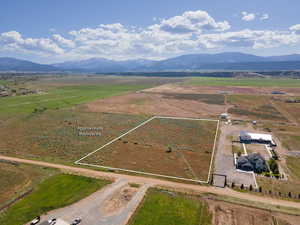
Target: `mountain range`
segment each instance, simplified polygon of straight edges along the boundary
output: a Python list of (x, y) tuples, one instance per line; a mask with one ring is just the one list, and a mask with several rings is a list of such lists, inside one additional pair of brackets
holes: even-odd
[(0, 57), (0, 71), (46, 72), (82, 72), (99, 73), (122, 72), (145, 72), (168, 71), (187, 71), (210, 70), (300, 70), (300, 54), (264, 57), (236, 52), (225, 52), (227, 53), (211, 54), (196, 54), (184, 55), (172, 58), (157, 61), (142, 59), (121, 61), (111, 60), (103, 58), (93, 58), (85, 60), (70, 61), (48, 65), (35, 63), (29, 61), (16, 59), (14, 58)]

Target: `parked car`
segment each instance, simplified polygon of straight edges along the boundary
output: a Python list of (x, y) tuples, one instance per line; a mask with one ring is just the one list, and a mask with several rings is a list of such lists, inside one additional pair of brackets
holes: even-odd
[(77, 224), (81, 223), (82, 220), (80, 218), (76, 218), (72, 223), (71, 225), (79, 225)]
[(49, 225), (55, 225), (57, 220), (58, 219), (54, 218), (50, 220), (48, 220)]
[(37, 217), (29, 223), (31, 224), (29, 225), (35, 225), (39, 223), (40, 221), (40, 216)]

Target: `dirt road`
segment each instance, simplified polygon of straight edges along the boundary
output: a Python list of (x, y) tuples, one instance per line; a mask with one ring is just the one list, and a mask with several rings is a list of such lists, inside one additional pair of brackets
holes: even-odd
[(82, 168), (57, 164), (31, 160), (17, 158), (4, 156), (0, 156), (0, 159), (4, 160), (36, 165), (60, 169), (64, 171), (82, 175), (85, 176), (101, 178), (113, 180), (124, 179), (128, 180), (129, 183), (146, 184), (149, 186), (163, 187), (179, 191), (190, 191), (196, 193), (210, 193), (228, 197), (232, 197), (237, 198), (244, 200), (258, 202), (263, 204), (267, 204), (285, 207), (290, 207), (300, 209), (300, 203), (298, 202), (287, 201), (283, 200), (260, 196), (252, 195), (247, 193), (237, 192), (227, 188), (218, 188), (210, 186), (204, 186), (189, 184), (180, 183), (152, 178), (143, 177), (112, 173), (105, 172)]

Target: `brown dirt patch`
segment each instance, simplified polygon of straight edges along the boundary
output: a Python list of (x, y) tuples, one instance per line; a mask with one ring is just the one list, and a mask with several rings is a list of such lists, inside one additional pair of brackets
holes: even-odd
[(285, 225), (297, 225), (300, 217), (298, 216), (294, 216), (273, 212), (268, 211), (255, 208), (248, 207), (219, 201), (208, 200), (209, 205), (210, 209), (213, 213), (213, 224), (216, 225), (242, 225), (240, 224), (247, 225), (272, 225), (276, 224)]
[(121, 96), (118, 96), (96, 101), (91, 103), (86, 104), (88, 111), (95, 112), (103, 112), (122, 113), (133, 114), (156, 115), (172, 116), (185, 117), (216, 117), (227, 109), (225, 105), (210, 104), (204, 103), (205, 99), (201, 101), (194, 98), (195, 96), (189, 97), (189, 100), (187, 96), (167, 96), (161, 93), (144, 93), (138, 92), (136, 93), (132, 93)]
[(137, 188), (135, 188), (128, 186), (126, 186), (122, 188), (123, 189), (117, 191), (116, 193), (103, 203), (103, 207), (102, 210), (106, 215), (106, 216), (115, 214), (118, 212), (127, 205), (136, 193), (137, 192)]

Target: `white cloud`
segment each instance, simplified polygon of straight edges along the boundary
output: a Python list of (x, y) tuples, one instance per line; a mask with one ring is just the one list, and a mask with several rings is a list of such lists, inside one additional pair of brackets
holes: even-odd
[(46, 38), (41, 38), (37, 39), (31, 38), (24, 39), (20, 33), (16, 31), (9, 31), (11, 32), (7, 32), (0, 34), (0, 47), (0, 51), (4, 49), (8, 51), (13, 51), (11, 52), (17, 51), (22, 52), (35, 53), (40, 55), (53, 54), (63, 54), (64, 50), (61, 48), (55, 43), (50, 39)]
[(298, 33), (296, 34), (300, 34), (300, 24), (297, 24), (292, 26), (289, 28), (292, 32)]
[(262, 14), (262, 17), (261, 15), (260, 20), (268, 20), (269, 18), (269, 14), (265, 13), (266, 14)]
[(54, 33), (56, 32), (56, 29), (55, 28), (51, 28), (50, 27), (49, 32)]
[(63, 47), (69, 48), (73, 48), (75, 47), (75, 43), (71, 40), (66, 39), (60, 35), (59, 34), (55, 34), (51, 37), (53, 37), (53, 41), (54, 39), (58, 44), (59, 45)]
[(154, 28), (158, 28), (163, 31), (170, 33), (180, 34), (189, 33), (195, 32), (200, 33), (203, 31), (224, 31), (230, 29), (230, 24), (226, 21), (216, 22), (214, 18), (213, 18), (205, 11), (197, 10), (199, 11), (188, 11), (179, 16), (172, 17), (168, 19), (164, 19), (158, 24), (153, 25), (152, 27)]
[(251, 21), (255, 20), (256, 16), (257, 15), (253, 13), (249, 13), (244, 11), (245, 12), (240, 13), (242, 14), (242, 20), (247, 21)]
[(300, 24), (292, 26), (287, 30), (283, 31), (271, 30), (255, 30), (247, 29), (232, 31), (229, 30), (230, 26), (227, 21), (217, 21), (204, 11), (188, 11), (181, 15), (157, 21), (152, 25), (144, 28), (131, 26), (127, 27), (119, 23), (111, 24), (101, 24), (94, 28), (88, 27), (77, 30), (70, 31), (67, 35), (54, 34), (49, 38), (24, 38), (21, 34), (16, 31), (7, 32), (0, 34), (0, 52), (3, 53), (19, 52), (27, 54), (32, 54), (59, 60), (73, 60), (92, 57), (103, 57), (117, 60), (138, 58), (159, 59), (177, 55), (198, 52), (204, 52), (210, 49), (220, 51), (224, 49), (234, 51), (244, 49), (258, 49), (300, 45)]

